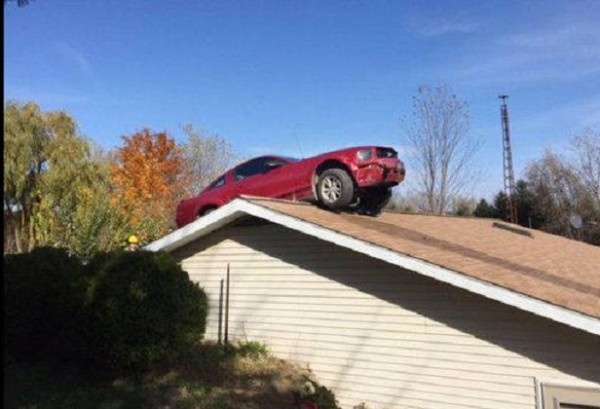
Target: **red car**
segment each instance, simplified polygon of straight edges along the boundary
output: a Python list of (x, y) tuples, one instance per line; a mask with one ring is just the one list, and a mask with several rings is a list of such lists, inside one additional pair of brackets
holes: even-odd
[(394, 149), (387, 147), (364, 146), (345, 149), (320, 155), (302, 160), (270, 155), (252, 159), (233, 168), (215, 180), (197, 196), (183, 201), (177, 206), (176, 219), (177, 226), (181, 227), (225, 204), (240, 195), (250, 195), (295, 200), (304, 200), (315, 201), (330, 209), (350, 208), (360, 213), (374, 215), (378, 214), (391, 197), (391, 188), (404, 180), (405, 170), (403, 162), (399, 160)]

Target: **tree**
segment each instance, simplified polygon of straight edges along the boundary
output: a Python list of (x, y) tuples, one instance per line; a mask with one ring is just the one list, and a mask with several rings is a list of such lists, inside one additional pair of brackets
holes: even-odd
[[(515, 188), (515, 204), (517, 207), (518, 218), (517, 223), (522, 226), (534, 228), (540, 228), (543, 224), (542, 217), (537, 211), (538, 204), (536, 195), (530, 188), (528, 182), (521, 179), (517, 181)], [(482, 198), (473, 214), (478, 217), (484, 217), (499, 218), (503, 220), (509, 220), (508, 200), (506, 194), (502, 191), (500, 191), (494, 196), (493, 205), (488, 204), (486, 200)]]
[(592, 244), (600, 245), (600, 131), (588, 128), (581, 134), (574, 137), (570, 140), (571, 150), (576, 154), (576, 160), (572, 161), (572, 167), (579, 176), (587, 198), (587, 211), (583, 213), (583, 222), (581, 235), (582, 239)]
[[(587, 128), (581, 135), (570, 138), (569, 147), (565, 152), (572, 155), (559, 155), (547, 149), (541, 158), (530, 163), (527, 167), (524, 178), (516, 182), (516, 205), (518, 209), (519, 224), (523, 226), (547, 231), (552, 233), (598, 245), (600, 244), (600, 133)], [(506, 220), (508, 216), (507, 196), (501, 191), (494, 197), (494, 205), (490, 207), (484, 199), (481, 200), (474, 213), (477, 217), (496, 217)]]
[(164, 132), (154, 133), (147, 128), (130, 136), (123, 136), (124, 146), (116, 150), (114, 162), (111, 166), (111, 173), (113, 189), (112, 204), (128, 217), (131, 231), (136, 231), (144, 240), (152, 240), (165, 234), (174, 224), (175, 207), (177, 203), (178, 192), (183, 186), (184, 181), (181, 177), (182, 167), (182, 153), (176, 142)]
[(519, 179), (516, 184), (515, 189), (516, 198), (515, 199), (515, 205), (517, 206), (518, 224), (525, 227), (539, 229), (544, 225), (545, 221), (542, 213), (538, 209), (539, 205), (538, 202), (538, 198), (525, 180)]
[(597, 211), (600, 211), (600, 131), (595, 131), (588, 127), (581, 135), (574, 136), (570, 141), (571, 149), (576, 154), (576, 160), (572, 161), (571, 165), (580, 178), (585, 190), (589, 193)]
[[(91, 191), (97, 190), (103, 184), (103, 175), (97, 164), (91, 159), (89, 142), (78, 135), (76, 122), (64, 112), (55, 112), (46, 114), (46, 120), (51, 131), (51, 137), (47, 146), (47, 168), (41, 177), (39, 217), (37, 224), (38, 244), (66, 247), (72, 249), (73, 239), (80, 227), (76, 219), (79, 212), (88, 205), (83, 199)], [(105, 188), (100, 194), (106, 194)]]
[(544, 222), (542, 228), (550, 232), (571, 238), (577, 238), (578, 234), (571, 222), (571, 215), (576, 214), (587, 219), (593, 216), (592, 197), (586, 190), (577, 172), (568, 164), (566, 160), (550, 151), (546, 151), (542, 158), (529, 164), (526, 173), (529, 184), (536, 198), (536, 208)]
[(478, 203), (473, 212), (474, 217), (491, 218), (498, 218), (497, 209), (493, 205), (489, 204), (486, 200), (482, 198)]
[(470, 128), (468, 106), (453, 94), (447, 86), (431, 88), (427, 86), (421, 86), (413, 99), (413, 112), (412, 119), (406, 127), (406, 133), (412, 149), (413, 159), (415, 163), (415, 177), (418, 182), (420, 191), (425, 198), (424, 210), (440, 214), (448, 212), (454, 198), (460, 195), (473, 175), (468, 166), (478, 148), (478, 143), (470, 138), (469, 133)]
[(407, 191), (395, 191), (387, 205), (386, 204), (385, 209), (389, 211), (393, 211), (405, 213), (419, 213), (423, 199), (422, 195), (412, 190)]
[(185, 185), (182, 191), (184, 197), (197, 195), (199, 192), (236, 163), (239, 159), (234, 152), (231, 144), (224, 138), (218, 135), (207, 136), (189, 124), (182, 127), (187, 137), (187, 142), (182, 146), (183, 158), (183, 174), (186, 181)]
[(453, 198), (451, 206), (451, 213), (457, 216), (472, 216), (477, 205), (474, 199), (462, 196), (458, 196)]
[(71, 223), (73, 227), (70, 232), (67, 247), (78, 254), (90, 256), (100, 251), (109, 251), (123, 248), (123, 238), (130, 234), (129, 221), (129, 215), (121, 211), (119, 207), (111, 205), (112, 189), (110, 173), (110, 158), (98, 147), (93, 147), (91, 154), (94, 168), (95, 169), (93, 183), (78, 191), (76, 199), (78, 204), (71, 218)]
[(82, 246), (77, 245), (77, 241), (86, 240), (91, 243), (97, 240), (96, 232), (88, 232), (88, 236), (84, 238), (85, 232), (80, 229), (87, 221), (80, 217), (101, 198), (108, 196), (107, 173), (102, 171), (91, 155), (89, 142), (79, 135), (75, 120), (63, 112), (42, 112), (35, 103), (21, 104), (9, 101), (5, 106), (4, 190), (5, 228), (5, 238), (14, 243), (14, 249), (5, 248), (5, 252), (19, 252), (28, 251), (39, 245), (62, 246), (76, 252), (82, 251)]
[(6, 218), (6, 223), (13, 229), (9, 233), (13, 237), (17, 253), (27, 251), (35, 246), (35, 235), (33, 219), (39, 199), (38, 185), (41, 175), (45, 168), (47, 160), (46, 147), (50, 138), (50, 134), (44, 116), (37, 105), (33, 103), (21, 104), (14, 102), (7, 102), (4, 107), (4, 119), (5, 123), (4, 134), (4, 210)]

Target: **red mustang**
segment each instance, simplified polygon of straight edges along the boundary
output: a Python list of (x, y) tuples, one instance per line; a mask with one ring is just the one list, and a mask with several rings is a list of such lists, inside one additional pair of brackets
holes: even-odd
[(391, 188), (404, 180), (405, 170), (403, 162), (398, 159), (396, 150), (388, 147), (363, 146), (345, 149), (320, 155), (302, 160), (270, 155), (252, 159), (239, 165), (218, 178), (214, 181), (196, 197), (184, 200), (177, 206), (176, 219), (177, 226), (181, 227), (227, 203), (241, 194), (295, 200), (304, 200), (315, 201), (330, 209), (350, 208), (360, 213), (374, 215), (378, 214), (391, 197)]

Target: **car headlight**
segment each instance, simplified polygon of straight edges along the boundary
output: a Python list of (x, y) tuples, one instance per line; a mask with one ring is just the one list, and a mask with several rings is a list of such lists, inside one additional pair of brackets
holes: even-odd
[(357, 153), (357, 159), (362, 162), (368, 160), (372, 158), (372, 150), (370, 149), (366, 150), (359, 150)]

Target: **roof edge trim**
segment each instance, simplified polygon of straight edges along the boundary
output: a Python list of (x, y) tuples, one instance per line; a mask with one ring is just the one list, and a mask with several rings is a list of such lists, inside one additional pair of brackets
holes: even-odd
[(596, 335), (600, 335), (600, 319), (528, 296), (431, 263), (361, 240), (259, 205), (243, 198), (237, 199), (190, 224), (148, 245), (145, 249), (153, 251), (172, 251), (229, 223), (246, 214), (261, 218), (294, 230), (329, 242), (449, 284), (520, 309)]
[(176, 230), (144, 247), (144, 250), (153, 251), (163, 251), (170, 252), (182, 247), (195, 240), (223, 227), (244, 216), (247, 212), (241, 210), (235, 200), (231, 205), (226, 205), (217, 209), (187, 225), (181, 228)]

